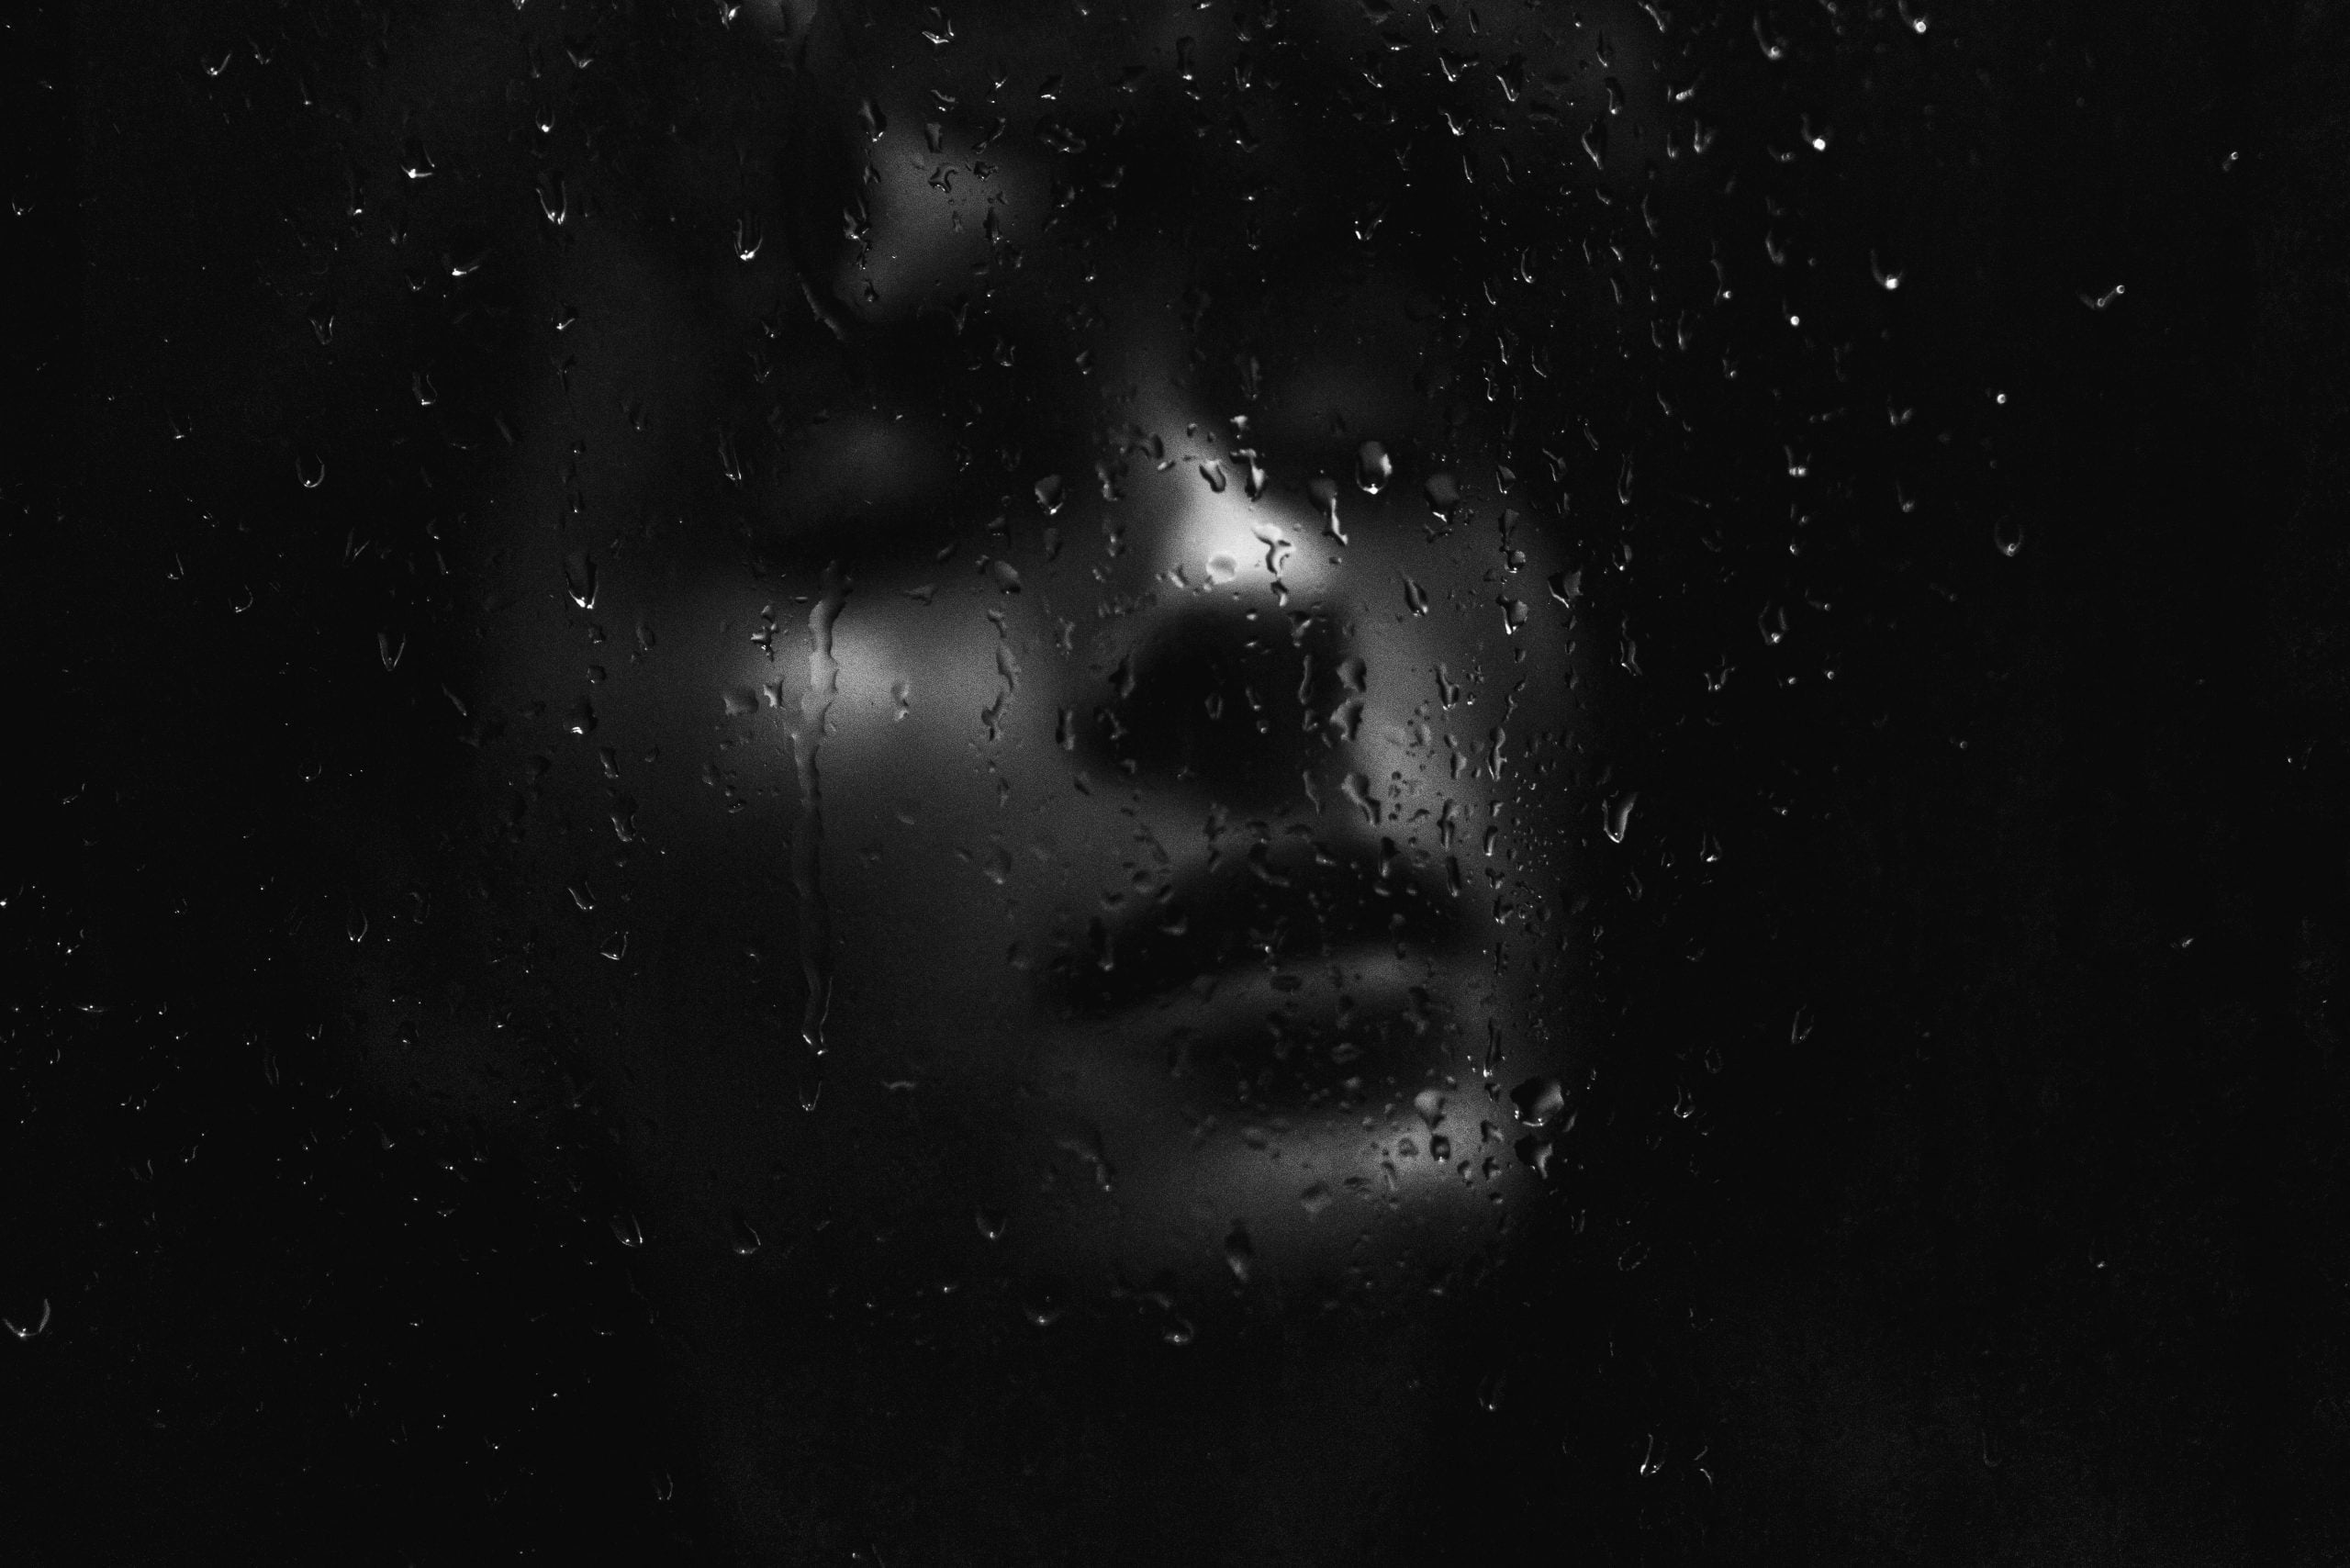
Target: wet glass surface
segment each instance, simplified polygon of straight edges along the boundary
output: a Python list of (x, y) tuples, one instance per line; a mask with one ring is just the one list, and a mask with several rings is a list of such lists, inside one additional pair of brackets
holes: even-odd
[(2322, 1480), (2343, 1457), (2335, 977), (2348, 940), (2338, 627), (2344, 41), (2334, 23), (1840, 3), (1686, 16), (1649, 4), (527, 4), (85, 7), (26, 22), (10, 222), (46, 304), (20, 310), (7, 574), (22, 690), (8, 930), (6, 1461), (43, 1498), (38, 1561), (465, 1561), (588, 1553), (677, 1562), (1342, 1563), (1431, 1561), (2322, 1561), (2346, 1525)]

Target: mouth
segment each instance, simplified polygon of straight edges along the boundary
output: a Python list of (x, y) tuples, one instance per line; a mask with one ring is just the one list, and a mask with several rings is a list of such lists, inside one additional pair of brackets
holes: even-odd
[(1365, 858), (1311, 854), (1225, 863), (1104, 917), (1036, 980), (1050, 1021), (1031, 1068), (1030, 1148), (1051, 1148), (1019, 1249), (1033, 1259), (1095, 1258), (1121, 1269), (1170, 1268), (1197, 1282), (1232, 1268), (1232, 1237), (1252, 1238), (1267, 1262), (1322, 1274), (1368, 1258), (1458, 1259), (1495, 1237), (1503, 1194), (1523, 1185), (1506, 1143), (1507, 1115), (1475, 1070), (1476, 947), (1455, 900), (1425, 869), (1398, 856)]
[(1399, 1092), (1406, 1099), (1454, 1065), (1453, 977), (1472, 946), (1458, 901), (1424, 864), (1385, 844), (1377, 857), (1337, 854), (1313, 844), (1262, 842), (1092, 919), (1083, 939), (1046, 966), (1038, 982), (1043, 1009), (1072, 1036), (1092, 1041), (1090, 1067), (1126, 1081), (1138, 1067), (1157, 1070), (1164, 1087), (1211, 1110), (1277, 1114), (1343, 1110)]

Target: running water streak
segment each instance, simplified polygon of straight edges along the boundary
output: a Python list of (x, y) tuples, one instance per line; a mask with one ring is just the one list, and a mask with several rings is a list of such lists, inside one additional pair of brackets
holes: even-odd
[(821, 1056), (826, 1047), (823, 1032), (833, 984), (829, 910), (822, 886), (822, 815), (818, 752), (838, 685), (839, 665), (833, 653), (833, 627), (845, 602), (848, 587), (830, 566), (823, 575), (822, 590), (810, 611), (809, 687), (800, 699), (799, 722), (791, 735), (800, 807), (791, 848), (800, 957), (805, 991), (801, 1037), (811, 1056)]

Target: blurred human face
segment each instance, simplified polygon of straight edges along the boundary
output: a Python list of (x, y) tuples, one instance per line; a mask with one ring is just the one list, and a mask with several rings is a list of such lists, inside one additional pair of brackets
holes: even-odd
[[(1047, 1328), (1088, 1303), (1137, 1301), (1167, 1346), (1189, 1347), (1205, 1309), (1290, 1300), (1383, 1312), (1492, 1250), (1517, 1224), (1572, 1118), (1576, 958), (1563, 918), (1597, 801), (1577, 794), (1578, 581), (1559, 495), (1527, 482), (1524, 385), (1576, 371), (1529, 360), (1539, 326), (1582, 308), (1487, 210), (1538, 185), (1572, 137), (1501, 114), (1583, 31), (1465, 19), (1371, 34), (1376, 71), (1408, 75), (1433, 46), (1460, 94), (1361, 73), (1358, 6), (1295, 16), (957, 17), (897, 10), (770, 18), (799, 62), (786, 107), (739, 151), (739, 213), (724, 252), (679, 261), (658, 223), (595, 222), (593, 185), (542, 171), (560, 375), (546, 379), (469, 564), (497, 620), (482, 651), (481, 701), (524, 722), (481, 750), (482, 768), (523, 789), (509, 870), (548, 924), (524, 965), (618, 1114), (637, 1202), (615, 1231), (740, 1263), (747, 1292), (807, 1290), (791, 1260), (821, 1253), (842, 1287), (939, 1312), (957, 1295)], [(1349, 1422), (1395, 1411), (1409, 1373), (1351, 1394)], [(1609, 113), (1587, 73), (1551, 92), (1572, 113)], [(705, 1378), (733, 1383), (760, 1351), (734, 1342)]]
[[(1198, 82), (1264, 69), (1340, 82), (1321, 39), (1248, 19), (1189, 37), (1191, 13), (1154, 13), (1113, 28), (965, 17), (948, 47), (923, 42), (920, 17), (817, 27), (806, 70), (866, 72), (811, 94), (782, 159), (779, 209), (747, 205), (723, 282), (769, 308), (751, 344), (773, 454), (762, 460), (758, 427), (706, 423), (675, 358), (695, 306), (645, 286), (653, 263), (585, 228), (564, 263), (587, 344), (534, 423), (576, 492), (616, 496), (635, 528), (601, 535), (575, 518), (506, 554), (544, 615), (498, 652), (518, 699), (577, 684), (595, 665), (557, 768), (625, 800), (619, 834), (539, 842), (549, 877), (628, 936), (577, 958), (581, 988), (610, 983), (619, 1049), (666, 1100), (678, 1146), (757, 1170), (773, 1140), (805, 1151), (919, 1137), (965, 1151), (944, 1185), (884, 1186), (926, 1265), (1002, 1251), (1023, 1263), (1136, 1277), (1341, 1268), (1370, 1256), (1443, 1263), (1486, 1247), (1511, 1213), (1559, 1112), (1544, 1084), (1570, 1065), (1554, 914), (1572, 879), (1571, 818), (1558, 754), (1572, 745), (1574, 569), (1555, 518), (1514, 474), (1490, 356), (1466, 342), (1456, 280), (1430, 275), (1426, 225), (1459, 201), (1455, 147), (1382, 135), (1361, 108), (1335, 130), (1308, 100), (1245, 98), (1239, 130), (1200, 120)], [(854, 1202), (821, 1182), (737, 1196), (756, 1226), (789, 1233)], [(740, 532), (714, 548), (695, 510), (731, 513)], [(1523, 53), (1526, 39), (1481, 35), (1488, 50)]]

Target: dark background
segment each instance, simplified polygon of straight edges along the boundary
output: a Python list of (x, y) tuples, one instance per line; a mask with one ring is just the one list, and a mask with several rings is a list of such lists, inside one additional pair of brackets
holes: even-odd
[[(1684, 437), (1628, 413), (1606, 442), (1683, 442), (1687, 507), (1624, 525), (1634, 565), (1592, 588), (1638, 654), (1606, 678), (1606, 749), (1657, 830), (1712, 834), (1724, 856), (1597, 891), (1598, 1009), (1614, 1023), (1567, 1233), (1505, 1271), (1474, 1349), (1499, 1347), (1496, 1410), (1448, 1439), (1431, 1495), (1465, 1484), (1501, 1501), (1513, 1540), (1460, 1544), (1602, 1561), (2334, 1562), (2350, 1554), (2344, 1063), (2334, 1002), (2350, 939), (2345, 503), (2350, 495), (2350, 17), (2309, 6), (1942, 6), (1914, 47), (1897, 15), (1784, 6), (1760, 26), (1787, 54), (1766, 62), (1746, 17), (1673, 19), (1731, 168), (1790, 217), (1714, 195), (1674, 210), (1694, 257), (1790, 235), (1852, 276), (1874, 249), (1905, 272), (1832, 360), (1763, 337), (1769, 274), (1740, 293), (1739, 382), (1688, 380)], [(315, 653), (364, 593), (281, 546), (265, 489), (220, 470), (171, 468), (173, 417), (232, 427), (255, 465), (290, 475), (302, 424), (364, 431), (373, 414), (253, 350), (301, 320), (270, 261), (289, 195), (337, 177), (288, 117), (232, 103), (263, 10), (29, 6), (9, 23), (10, 400), (1, 585), (15, 697), (6, 868), (0, 1314), (41, 1334), (0, 1339), (0, 1473), (10, 1535), (32, 1562), (470, 1561), (532, 1552), (693, 1561), (708, 1550), (693, 1439), (667, 1414), (663, 1331), (604, 1226), (596, 1132), (541, 1072), (494, 1137), (465, 1120), (392, 1126), (333, 1074), (298, 980), (298, 923), (340, 918), (300, 881), (384, 780), (321, 797), (292, 780), (423, 722)], [(1753, 483), (1791, 438), (1850, 478), (1787, 534), (1723, 544), (1707, 507)], [(316, 86), (364, 69), (378, 12), (320, 7)], [(1835, 123), (1837, 162), (1780, 162), (1798, 122)]]

